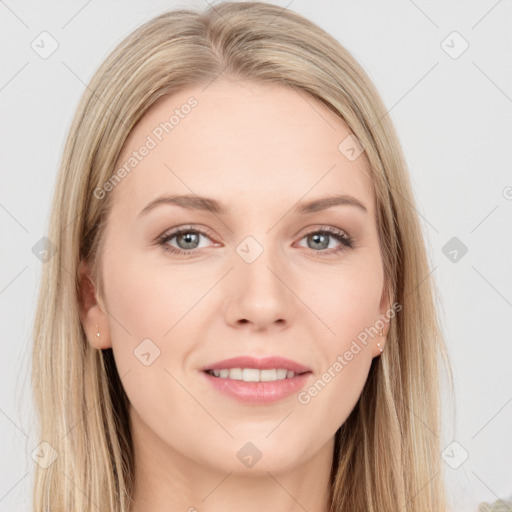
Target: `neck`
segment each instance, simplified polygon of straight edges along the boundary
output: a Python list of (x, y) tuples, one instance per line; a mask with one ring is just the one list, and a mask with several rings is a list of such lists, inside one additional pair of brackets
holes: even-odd
[[(173, 510), (180, 510), (188, 512), (261, 512), (299, 512), (307, 511), (329, 512), (330, 476), (334, 443), (333, 438), (308, 461), (278, 471), (264, 466), (263, 459), (249, 470), (240, 471), (241, 464), (234, 463), (232, 470), (201, 463), (165, 443), (137, 418), (132, 419), (132, 436), (135, 454), (135, 481), (132, 505), (128, 512), (167, 512)], [(301, 455), (297, 449), (296, 456)]]

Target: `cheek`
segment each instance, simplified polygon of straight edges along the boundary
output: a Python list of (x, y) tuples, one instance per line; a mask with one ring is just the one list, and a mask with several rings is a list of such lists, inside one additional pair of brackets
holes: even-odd
[(179, 268), (171, 269), (161, 262), (165, 260), (163, 254), (158, 265), (148, 262), (148, 257), (132, 251), (129, 258), (105, 262), (106, 288), (109, 310), (113, 319), (111, 325), (114, 331), (113, 343), (130, 338), (134, 343), (145, 338), (164, 339), (166, 334), (183, 317), (204, 291), (203, 287), (198, 289), (196, 276)]
[(379, 261), (367, 260), (354, 264), (348, 263), (339, 267), (327, 274), (322, 275), (322, 279), (317, 278), (308, 285), (311, 289), (308, 294), (311, 298), (311, 305), (325, 324), (326, 335), (321, 337), (326, 343), (324, 348), (326, 353), (338, 352), (347, 348), (352, 340), (367, 329), (373, 326), (379, 317), (379, 309), (383, 288), (383, 275)]
[(299, 408), (297, 416), (306, 419), (302, 424), (307, 436), (317, 439), (321, 438), (325, 441), (330, 438), (347, 419), (358, 402), (367, 379), (372, 360), (368, 347), (361, 347), (356, 354), (351, 352), (350, 361), (341, 350), (332, 355), (332, 359), (306, 388), (299, 393), (298, 398)]
[[(311, 294), (311, 307), (325, 323), (324, 334), (318, 337), (316, 346), (321, 358), (321, 367), (315, 381), (299, 397), (299, 402), (312, 412), (317, 411), (320, 417), (327, 418), (324, 426), (330, 431), (335, 430), (344, 422), (357, 402), (366, 381), (372, 360), (372, 348), (376, 340), (374, 326), (379, 317), (379, 307), (382, 293), (383, 275), (380, 271), (379, 262), (375, 261), (370, 264), (348, 265), (338, 268), (329, 277), (316, 282), (317, 286)], [(319, 284), (324, 283), (323, 292), (319, 291)]]
[[(116, 366), (129, 401), (140, 417), (157, 432), (159, 425), (173, 425), (171, 417), (167, 416), (170, 410), (169, 405), (187, 403), (187, 394), (180, 385), (184, 380), (176, 369), (191, 347), (173, 342), (173, 338), (184, 337), (183, 329), (187, 321), (180, 322), (197, 299), (193, 283), (188, 273), (177, 271), (171, 272), (162, 265), (154, 266), (141, 254), (132, 251), (129, 258), (105, 259), (105, 290), (110, 317), (110, 331)], [(181, 417), (187, 417), (187, 412), (181, 411)]]
[[(105, 259), (104, 275), (105, 279), (105, 291), (110, 319), (110, 335), (117, 368), (120, 376), (128, 376), (122, 381), (130, 398), (137, 401), (137, 396), (148, 390), (161, 388), (163, 384), (160, 379), (171, 378), (164, 371), (164, 367), (173, 372), (169, 359), (169, 351), (172, 338), (179, 330), (181, 326), (180, 321), (196, 301), (192, 285), (187, 286), (183, 272), (174, 272), (171, 279), (165, 276), (165, 268), (150, 266), (144, 258), (133, 251), (128, 258)], [(179, 346), (173, 346), (173, 355), (179, 355)], [(146, 396), (145, 400), (151, 401), (151, 396)], [(116, 254), (124, 254), (120, 251)]]

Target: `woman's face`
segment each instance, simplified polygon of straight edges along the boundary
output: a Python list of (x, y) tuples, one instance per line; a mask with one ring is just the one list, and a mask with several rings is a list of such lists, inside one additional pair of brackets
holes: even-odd
[[(96, 307), (88, 311), (94, 345), (111, 348), (131, 406), (132, 426), (139, 448), (156, 461), (168, 455), (226, 471), (278, 472), (306, 462), (321, 453), (330, 462), (334, 435), (354, 407), (366, 381), (372, 358), (381, 353), (376, 343), (383, 339), (362, 334), (380, 319), (389, 306), (383, 295), (384, 278), (375, 217), (375, 203), (365, 155), (349, 138), (348, 127), (317, 100), (285, 86), (219, 81), (206, 88), (193, 86), (171, 97), (164, 97), (147, 112), (131, 133), (115, 168), (119, 180), (96, 191), (98, 198), (113, 193), (113, 206), (107, 222), (101, 271), (107, 315)], [(314, 200), (350, 195), (349, 200), (318, 206)], [(268, 363), (263, 372), (254, 371), (263, 358)], [(239, 356), (255, 359), (231, 362), (224, 361)], [(218, 377), (204, 371), (224, 368)], [(96, 339), (94, 325), (99, 325), (100, 337)]]

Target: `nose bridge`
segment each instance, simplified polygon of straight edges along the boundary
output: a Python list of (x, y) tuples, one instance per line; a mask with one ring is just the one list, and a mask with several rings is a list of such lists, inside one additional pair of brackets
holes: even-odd
[(281, 249), (275, 242), (272, 236), (267, 235), (253, 236), (246, 237), (236, 248), (235, 270), (231, 286), (228, 313), (230, 323), (245, 323), (249, 322), (263, 328), (277, 322), (281, 323), (290, 321), (293, 307), (293, 295), (285, 284), (287, 277), (286, 266)]
[[(265, 245), (255, 246), (255, 241), (246, 241), (239, 247), (237, 252), (241, 259), (236, 266), (240, 266), (240, 278), (244, 280), (244, 287), (246, 291), (255, 292), (260, 292), (273, 294), (282, 292), (282, 284), (276, 276), (282, 266), (279, 260), (280, 256), (278, 247), (272, 247), (270, 243), (270, 237), (268, 237)], [(253, 259), (244, 257), (250, 253)], [(247, 253), (242, 252), (248, 249)]]

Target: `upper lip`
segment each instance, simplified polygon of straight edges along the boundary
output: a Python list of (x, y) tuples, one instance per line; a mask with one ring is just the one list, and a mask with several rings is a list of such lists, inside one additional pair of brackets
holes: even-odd
[(297, 374), (311, 372), (310, 368), (300, 364), (297, 362), (286, 358), (273, 356), (270, 357), (258, 358), (250, 356), (242, 356), (238, 357), (227, 359), (204, 366), (202, 369), (204, 371), (218, 369), (244, 368), (267, 369), (284, 369), (293, 371)]

